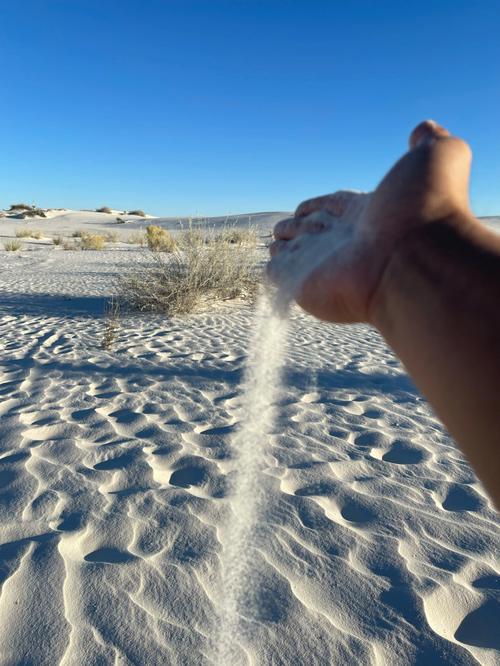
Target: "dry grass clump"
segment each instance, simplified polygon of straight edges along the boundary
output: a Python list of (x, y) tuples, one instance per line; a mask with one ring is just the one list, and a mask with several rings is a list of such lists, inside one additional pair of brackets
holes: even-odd
[(87, 233), (84, 230), (78, 229), (72, 233), (72, 237), (75, 238), (80, 238)]
[(101, 213), (105, 213), (109, 214), (112, 213), (112, 209), (107, 206), (103, 206), (103, 207), (98, 208), (97, 207), (96, 212)]
[(201, 246), (207, 243), (209, 239), (207, 232), (201, 229), (197, 228), (189, 228), (179, 234), (178, 239), (179, 246), (183, 248), (197, 246)]
[(16, 240), (12, 240), (10, 241), (6, 241), (4, 244), (4, 249), (7, 251), (17, 251), (22, 248), (22, 244), (20, 241)]
[(119, 303), (116, 298), (112, 298), (106, 307), (105, 316), (105, 327), (101, 341), (101, 348), (108, 351), (112, 350), (116, 340), (119, 331), (120, 321), (120, 310)]
[(102, 250), (104, 247), (106, 242), (106, 238), (101, 235), (85, 233), (81, 235), (80, 239), (80, 243), (81, 249), (86, 250)]
[(58, 246), (62, 245), (64, 241), (64, 239), (63, 237), (59, 235), (60, 236), (54, 236), (52, 239), (53, 245)]
[(146, 216), (146, 214), (143, 210), (137, 209), (138, 210), (133, 210), (128, 212), (128, 215), (144, 217)]
[(15, 231), (16, 238), (26, 238), (31, 237), (31, 230), (26, 228), (20, 228)]
[(156, 225), (149, 225), (146, 229), (146, 242), (149, 249), (155, 252), (174, 252), (177, 245), (175, 240), (171, 234), (166, 230)]
[(63, 240), (62, 244), (63, 250), (69, 251), (74, 250), (79, 250), (81, 249), (81, 245), (75, 242), (76, 241), (67, 240)]
[(121, 298), (133, 309), (168, 314), (185, 314), (198, 310), (201, 306), (216, 302), (238, 298), (251, 299), (256, 295), (259, 279), (255, 254), (246, 248), (224, 244), (201, 245), (191, 246), (182, 251), (177, 250), (166, 257), (157, 252), (152, 252), (150, 264), (123, 278), (121, 285)]
[(118, 224), (125, 224), (126, 222), (123, 218), (119, 217), (116, 217), (115, 223)]
[(27, 238), (40, 239), (43, 237), (43, 233), (39, 230), (26, 228), (20, 228), (15, 231), (16, 238)]
[(129, 244), (134, 244), (138, 245), (143, 246), (146, 244), (146, 237), (144, 233), (138, 231), (132, 233), (126, 238), (126, 242)]
[(215, 237), (215, 241), (219, 242), (239, 245), (256, 246), (258, 239), (257, 228), (249, 226), (245, 228), (235, 227), (227, 227)]
[(106, 242), (116, 243), (119, 239), (119, 235), (118, 232), (114, 231), (106, 231), (103, 235)]

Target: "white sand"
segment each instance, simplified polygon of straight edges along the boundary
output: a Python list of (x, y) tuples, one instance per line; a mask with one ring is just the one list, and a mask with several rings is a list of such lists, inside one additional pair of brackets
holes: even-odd
[[(0, 663), (5, 665), (210, 664), (214, 650), (216, 609), (220, 606), (221, 535), (231, 510), (227, 489), (234, 465), (232, 441), (240, 416), (241, 379), (252, 321), (251, 308), (238, 306), (224, 311), (171, 320), (159, 317), (127, 317), (121, 324), (114, 350), (107, 352), (99, 347), (106, 325), (101, 316), (104, 296), (112, 294), (115, 276), (128, 268), (141, 251), (124, 243), (102, 252), (66, 252), (43, 241), (26, 241), (22, 253), (0, 252), (0, 395)], [(242, 622), (244, 634), (237, 637), (241, 664), (306, 665), (355, 664), (499, 664), (500, 536), (498, 514), (464, 459), (376, 332), (367, 326), (338, 327), (321, 324), (295, 310), (286, 358), (285, 387), (278, 401), (278, 422), (269, 437), (269, 455), (260, 479), (268, 504), (260, 526), (258, 548), (248, 542), (257, 575), (255, 598)], [(76, 228), (111, 228), (121, 234), (150, 222), (140, 220), (114, 226), (111, 215), (66, 212), (49, 220), (0, 221), (4, 241), (19, 225), (67, 233)], [(269, 214), (252, 220), (268, 230), (282, 214)], [(175, 228), (176, 220), (162, 222)]]

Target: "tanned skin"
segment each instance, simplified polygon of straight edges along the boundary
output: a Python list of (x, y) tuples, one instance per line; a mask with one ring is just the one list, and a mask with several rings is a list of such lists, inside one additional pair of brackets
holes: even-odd
[[(410, 135), (410, 149), (392, 168), (374, 192), (367, 207), (354, 222), (354, 235), (348, 246), (332, 252), (306, 279), (297, 295), (297, 303), (307, 311), (322, 320), (342, 323), (365, 322), (376, 327), (404, 364), (413, 379), (464, 452), (495, 502), (500, 506), (500, 236), (479, 223), (470, 209), (468, 193), (471, 153), (469, 146), (432, 121), (424, 121)], [(349, 192), (338, 192), (302, 202), (292, 219), (281, 221), (275, 228), (275, 242), (271, 245), (272, 262), (309, 234), (327, 231), (306, 216), (320, 210), (341, 218), (357, 195)]]

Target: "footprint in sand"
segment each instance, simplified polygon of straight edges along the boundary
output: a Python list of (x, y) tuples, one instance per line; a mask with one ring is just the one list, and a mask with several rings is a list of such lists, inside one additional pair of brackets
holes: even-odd
[(398, 464), (417, 464), (421, 463), (428, 458), (428, 454), (424, 453), (424, 451), (413, 446), (407, 442), (399, 440), (395, 440), (390, 450), (385, 453), (382, 457), (382, 461)]
[(104, 547), (87, 554), (84, 558), (85, 561), (95, 563), (117, 564), (126, 563), (136, 559), (129, 551), (121, 551), (117, 549), (109, 547)]
[(341, 515), (346, 521), (354, 523), (367, 523), (373, 521), (377, 516), (371, 509), (355, 500), (348, 500), (343, 506), (340, 511)]
[(489, 599), (478, 608), (467, 614), (460, 624), (455, 633), (455, 639), (466, 644), (478, 647), (500, 650), (500, 602), (495, 599)]
[(442, 504), (443, 509), (453, 512), (468, 511), (480, 511), (484, 506), (484, 501), (478, 493), (473, 488), (466, 485), (453, 484), (450, 488)]

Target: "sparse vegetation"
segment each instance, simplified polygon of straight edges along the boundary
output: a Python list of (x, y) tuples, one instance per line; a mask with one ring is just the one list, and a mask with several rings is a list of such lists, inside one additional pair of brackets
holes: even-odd
[(15, 231), (16, 238), (26, 238), (31, 237), (31, 230), (27, 228), (20, 228)]
[(15, 211), (28, 210), (29, 210), (33, 208), (32, 206), (24, 203), (16, 203), (18, 204), (13, 204), (11, 205), (9, 210), (13, 212)]
[(203, 245), (208, 242), (208, 236), (206, 232), (201, 229), (197, 229), (190, 227), (190, 228), (180, 233), (178, 240), (180, 247), (187, 248), (185, 247), (199, 246)]
[(103, 235), (105, 239), (106, 242), (111, 242), (113, 243), (118, 242), (119, 238), (119, 234), (115, 231), (105, 231)]
[(176, 242), (172, 235), (166, 230), (156, 225), (149, 225), (146, 229), (146, 242), (149, 249), (155, 252), (173, 252), (176, 248)]
[(112, 209), (107, 206), (103, 206), (103, 207), (98, 208), (97, 207), (96, 212), (101, 213), (105, 213), (110, 214), (112, 213)]
[(214, 244), (189, 246), (182, 251), (178, 250), (166, 257), (158, 252), (152, 252), (151, 264), (123, 278), (122, 283), (122, 298), (132, 309), (162, 313), (170, 315), (189, 313), (198, 310), (201, 306), (216, 302), (238, 298), (252, 299), (258, 290), (259, 274), (255, 253), (242, 246), (218, 243)]
[(39, 208), (33, 207), (32, 209), (26, 210), (21, 213), (20, 217), (24, 218), (28, 218), (39, 217), (46, 218), (47, 216), (44, 210)]
[(143, 210), (137, 209), (139, 210), (133, 210), (128, 212), (128, 215), (144, 217), (146, 216), (146, 214)]
[(144, 246), (146, 242), (146, 238), (144, 233), (142, 232), (137, 231), (132, 233), (127, 237), (126, 242), (129, 244), (136, 244), (142, 246)]
[(78, 229), (72, 233), (72, 237), (75, 238), (80, 238), (87, 233), (84, 230)]
[(116, 217), (116, 224), (125, 224), (126, 221), (122, 218), (120, 217)]
[(27, 238), (40, 239), (43, 237), (43, 233), (39, 230), (27, 228), (20, 228), (15, 231), (16, 238)]
[(105, 316), (105, 328), (101, 342), (101, 348), (105, 350), (111, 350), (116, 340), (119, 328), (119, 322), (120, 312), (119, 303), (116, 298), (112, 298), (106, 307)]
[(4, 249), (7, 251), (17, 251), (22, 248), (22, 244), (20, 241), (16, 240), (12, 240), (10, 241), (6, 241), (4, 244)]
[(105, 237), (101, 235), (85, 233), (81, 235), (80, 239), (80, 243), (81, 249), (86, 250), (101, 250), (104, 248), (106, 241)]
[(250, 226), (248, 227), (227, 227), (215, 237), (215, 241), (232, 244), (255, 246), (257, 245), (258, 236), (256, 228)]
[(63, 240), (62, 245), (63, 249), (67, 251), (75, 250), (79, 250), (81, 249), (81, 245), (76, 243), (76, 242), (69, 240)]
[(54, 236), (52, 239), (52, 241), (55, 246), (59, 246), (63, 244), (64, 240), (64, 238), (63, 237), (59, 235), (60, 236)]

